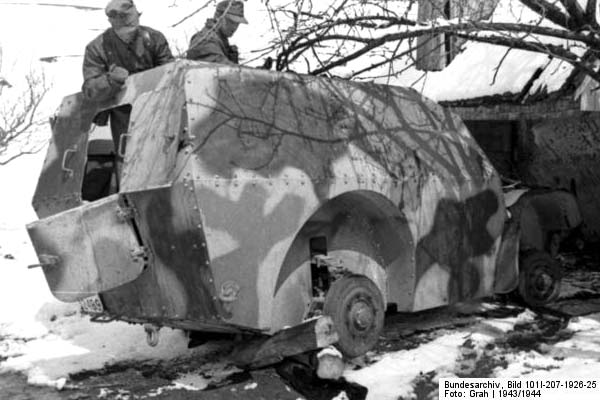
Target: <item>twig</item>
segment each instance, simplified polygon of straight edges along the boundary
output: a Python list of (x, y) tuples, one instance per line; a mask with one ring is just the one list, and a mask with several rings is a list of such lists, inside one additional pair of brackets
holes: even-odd
[(195, 15), (204, 9), (208, 7), (208, 2), (202, 6), (194, 11), (190, 14), (184, 17), (184, 18), (172, 25), (171, 26), (171, 27), (175, 27), (179, 25)]
[(512, 49), (513, 48), (509, 48), (505, 53), (501, 59), (498, 64), (494, 69), (494, 73), (492, 81), (490, 85), (491, 86), (493, 86), (494, 85), (496, 81), (497, 75), (504, 61)]

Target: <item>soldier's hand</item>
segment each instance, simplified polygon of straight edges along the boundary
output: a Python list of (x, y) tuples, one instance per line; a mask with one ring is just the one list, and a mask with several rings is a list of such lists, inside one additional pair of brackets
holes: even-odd
[(231, 45), (230, 47), (230, 51), (229, 51), (231, 58), (235, 63), (239, 63), (239, 51), (237, 46), (235, 45)]
[(260, 66), (260, 69), (270, 70), (271, 69), (273, 64), (273, 60), (270, 56), (265, 59), (263, 64), (261, 68)]
[(120, 85), (124, 84), (126, 80), (129, 75), (129, 72), (125, 69), (121, 67), (117, 66), (113, 64), (109, 69), (108, 74), (109, 80), (114, 83), (120, 86)]

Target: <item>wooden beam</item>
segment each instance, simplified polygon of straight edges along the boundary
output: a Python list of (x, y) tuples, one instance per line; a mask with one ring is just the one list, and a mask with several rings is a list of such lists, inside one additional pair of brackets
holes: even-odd
[(530, 104), (486, 104), (485, 100), (481, 100), (481, 105), (460, 105), (453, 102), (442, 103), (442, 105), (458, 115), (464, 120), (512, 120), (516, 121), (522, 118), (528, 119), (559, 118), (578, 117), (584, 113), (579, 109), (579, 103), (570, 98), (566, 97), (561, 99), (556, 99)]
[(338, 341), (338, 336), (331, 318), (327, 316), (322, 316), (299, 325), (286, 329), (280, 331), (269, 337), (262, 337), (236, 345), (229, 357), (233, 363), (242, 368), (248, 369), (259, 368), (279, 362), (285, 358), (313, 350), (330, 346)]

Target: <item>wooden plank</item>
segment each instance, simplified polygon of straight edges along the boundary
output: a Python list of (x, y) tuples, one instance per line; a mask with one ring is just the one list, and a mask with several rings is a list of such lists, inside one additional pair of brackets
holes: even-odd
[(269, 337), (261, 338), (239, 344), (231, 354), (231, 358), (235, 364), (244, 368), (258, 368), (279, 362), (284, 358), (331, 345), (338, 341), (338, 336), (331, 318), (327, 316), (324, 316), (319, 318), (311, 320), (299, 325), (280, 331)]
[[(428, 34), (417, 37), (417, 57), (416, 66), (418, 70), (427, 71), (440, 71), (446, 66), (445, 47), (445, 34)], [(439, 18), (444, 17), (443, 12), (443, 1), (439, 0), (419, 1), (418, 14), (418, 20), (423, 23), (432, 22)]]

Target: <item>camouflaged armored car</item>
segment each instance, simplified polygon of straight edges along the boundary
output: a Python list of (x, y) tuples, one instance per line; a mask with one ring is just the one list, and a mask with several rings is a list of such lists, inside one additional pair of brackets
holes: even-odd
[[(509, 291), (518, 287), (518, 234), (504, 234), (506, 214), (500, 178), (459, 118), (411, 89), (205, 63), (180, 61), (131, 76), (117, 97), (101, 104), (86, 101), (80, 93), (65, 98), (51, 122), (53, 136), (33, 201), (39, 220), (27, 226), (52, 294), (63, 302), (81, 302), (97, 321), (121, 320), (158, 328), (165, 326), (196, 332), (259, 334), (271, 335), (326, 316), (337, 336), (337, 345), (348, 358), (365, 353), (376, 343), (388, 307), (411, 312)], [(120, 137), (118, 149), (124, 161), (118, 177), (114, 166), (115, 146), (104, 128), (94, 123), (100, 113), (120, 109), (130, 113), (129, 130)]]

